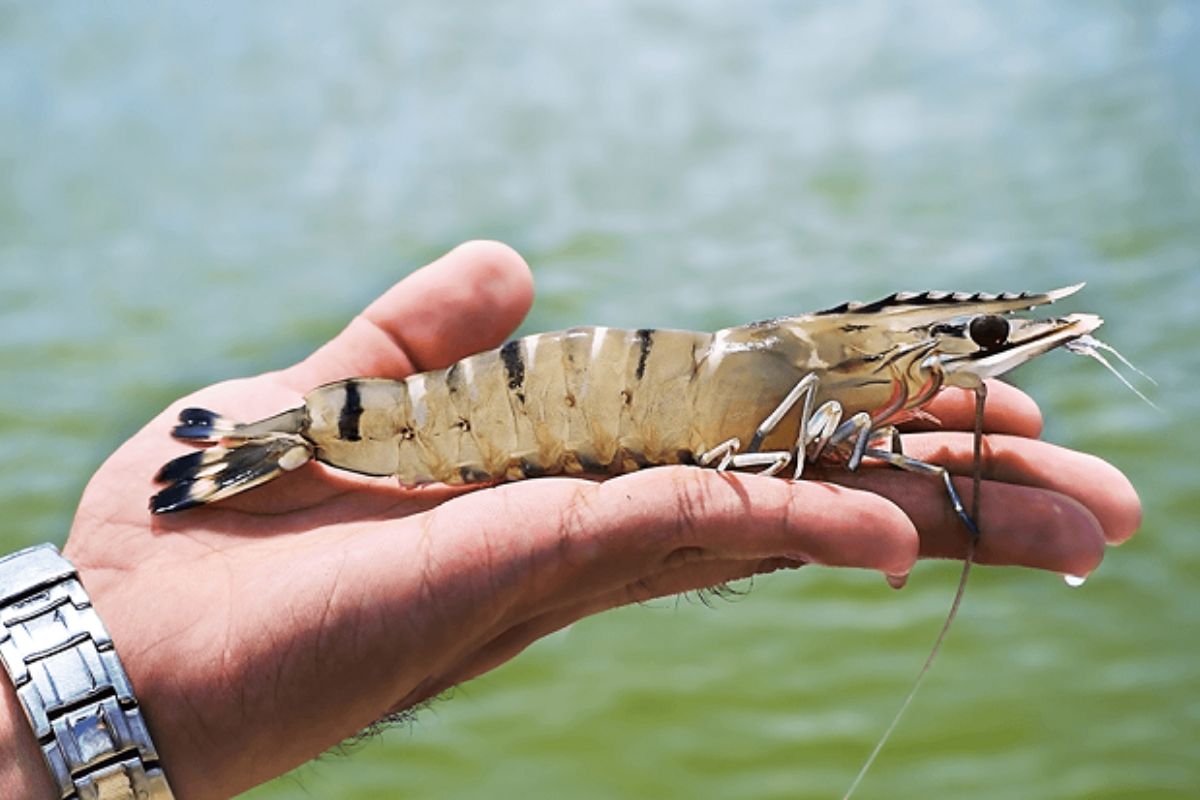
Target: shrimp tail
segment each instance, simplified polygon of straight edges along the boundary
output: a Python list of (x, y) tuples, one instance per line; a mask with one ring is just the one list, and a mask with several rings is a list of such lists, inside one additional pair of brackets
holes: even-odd
[(304, 408), (298, 408), (255, 423), (241, 424), (207, 409), (189, 408), (182, 412), (172, 434), (178, 439), (199, 443), (217, 443), (213, 446), (178, 457), (164, 465), (155, 476), (156, 482), (168, 484), (150, 499), (150, 510), (156, 514), (175, 512), (223, 499), (267, 482), (284, 473), (298, 468), (314, 457), (314, 446), (302, 433), (305, 422)]
[(172, 435), (177, 439), (200, 442), (218, 442), (223, 436), (231, 435), (237, 430), (238, 423), (206, 408), (186, 408), (180, 413), (177, 424), (172, 431)]

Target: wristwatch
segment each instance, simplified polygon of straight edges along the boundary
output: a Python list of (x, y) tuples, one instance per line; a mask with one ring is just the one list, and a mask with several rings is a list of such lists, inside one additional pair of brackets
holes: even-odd
[(0, 558), (0, 656), (35, 735), (61, 797), (65, 800), (168, 800), (173, 798), (139, 707), (110, 638), (77, 577), (76, 569), (51, 544), (43, 544)]

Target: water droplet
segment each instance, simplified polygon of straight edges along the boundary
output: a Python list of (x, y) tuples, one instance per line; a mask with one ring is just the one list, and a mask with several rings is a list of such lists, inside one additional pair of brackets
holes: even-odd
[(1064, 581), (1069, 587), (1076, 588), (1082, 586), (1087, 579), (1087, 576), (1081, 576), (1068, 574), (1063, 576)]

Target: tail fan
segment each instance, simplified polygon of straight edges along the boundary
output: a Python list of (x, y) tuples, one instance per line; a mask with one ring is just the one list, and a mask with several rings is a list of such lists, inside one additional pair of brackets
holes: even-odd
[(170, 513), (217, 501), (270, 481), (284, 472), (294, 470), (313, 458), (313, 446), (300, 432), (303, 419), (303, 409), (296, 409), (252, 424), (240, 424), (206, 409), (188, 408), (181, 413), (173, 434), (176, 438), (193, 442), (221, 442), (215, 446), (187, 454), (170, 461), (159, 470), (154, 480), (168, 485), (150, 499), (150, 510), (156, 514)]
[(186, 408), (180, 413), (177, 424), (171, 432), (174, 437), (183, 440), (201, 442), (215, 442), (228, 435), (233, 434), (238, 426), (236, 422), (209, 410), (201, 408)]

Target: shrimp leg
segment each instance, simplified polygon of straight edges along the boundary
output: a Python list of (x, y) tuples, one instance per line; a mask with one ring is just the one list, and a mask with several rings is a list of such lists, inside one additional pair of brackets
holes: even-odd
[[(809, 443), (817, 441), (813, 461), (831, 440), (836, 439), (841, 431), (839, 425), (843, 411), (841, 405), (835, 401), (829, 401), (814, 410), (813, 405), (820, 377), (815, 373), (809, 373), (799, 380), (778, 405), (759, 425), (745, 451), (741, 451), (740, 442), (737, 438), (728, 439), (701, 455), (698, 462), (705, 466), (719, 459), (718, 470), (767, 465), (762, 475), (775, 475), (795, 457), (797, 465), (792, 479), (797, 480), (801, 477)], [(779, 424), (803, 398), (798, 438), (794, 447), (791, 451), (759, 452), (763, 441)], [(846, 439), (856, 427), (841, 435)], [(870, 418), (865, 415), (855, 415), (864, 417), (869, 428)]]
[(909, 472), (938, 475), (942, 480), (955, 512), (973, 538), (978, 538), (980, 534), (979, 528), (967, 511), (952, 481), (950, 472), (944, 467), (919, 460), (894, 451), (866, 448), (865, 456), (881, 460), (896, 468)]
[[(948, 471), (943, 467), (903, 455), (898, 431), (892, 426), (876, 428), (869, 414), (861, 411), (842, 423), (842, 406), (836, 401), (828, 401), (813, 411), (812, 407), (819, 379), (816, 373), (809, 373), (796, 384), (779, 404), (760, 424), (746, 450), (742, 452), (738, 438), (728, 439), (700, 456), (699, 464), (707, 465), (719, 460), (717, 471), (730, 469), (764, 466), (761, 474), (769, 476), (777, 473), (787, 465), (795, 453), (796, 467), (793, 479), (800, 479), (806, 461), (818, 459), (826, 448), (850, 443), (850, 455), (845, 467), (850, 471), (857, 471), (865, 457), (881, 460), (898, 469), (915, 473), (936, 475), (940, 477), (956, 514), (973, 537), (979, 537), (978, 526), (967, 512)], [(793, 451), (758, 452), (762, 442), (798, 403), (803, 399), (798, 439)], [(887, 435), (890, 440), (890, 451), (871, 447), (872, 441), (881, 434)], [(809, 444), (816, 442), (813, 453), (807, 453)]]

